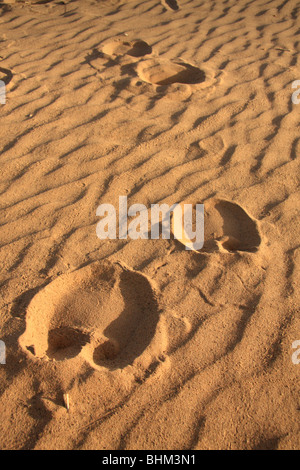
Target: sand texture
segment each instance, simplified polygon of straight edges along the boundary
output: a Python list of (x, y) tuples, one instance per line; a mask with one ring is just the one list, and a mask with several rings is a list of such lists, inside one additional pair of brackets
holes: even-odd
[[(251, 449), (300, 449), (299, 364), (292, 363), (293, 343), (300, 339), (299, 298), (300, 265), (299, 168), (300, 142), (300, 105), (292, 103), (293, 82), (300, 79), (300, 2), (293, 0), (120, 0), (11, 1), (0, 2), (0, 78), (6, 85), (6, 104), (0, 104), (0, 338), (6, 345), (6, 365), (0, 365), (0, 449), (145, 449), (150, 450)], [(128, 196), (128, 204), (205, 204), (205, 242), (202, 250), (186, 250), (187, 239), (100, 240), (96, 233), (98, 205), (108, 203), (118, 207), (119, 196)], [(69, 394), (70, 410), (66, 410), (65, 394)]]

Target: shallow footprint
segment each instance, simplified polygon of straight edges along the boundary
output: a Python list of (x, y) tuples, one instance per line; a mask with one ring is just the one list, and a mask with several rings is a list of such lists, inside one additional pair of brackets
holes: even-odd
[(159, 318), (155, 294), (148, 279), (140, 273), (107, 261), (94, 263), (75, 272), (61, 276), (41, 290), (33, 299), (28, 308), (26, 318), (26, 330), (19, 342), (24, 351), (38, 358), (59, 361), (63, 361), (80, 357), (88, 362), (94, 367), (102, 366), (111, 369), (123, 368), (133, 363), (136, 358), (140, 356), (153, 340)]
[(183, 84), (199, 84), (205, 82), (206, 74), (203, 70), (184, 62), (178, 61), (171, 62), (166, 60), (149, 59), (141, 62), (137, 67), (137, 71), (140, 78), (146, 82), (158, 85), (168, 85), (176, 83)]
[[(228, 252), (257, 252), (261, 244), (262, 240), (258, 224), (258, 222), (253, 218), (239, 205), (233, 202), (221, 199), (212, 199), (204, 202), (205, 213), (204, 244), (203, 248), (198, 251), (205, 252), (219, 251)], [(179, 241), (186, 246), (190, 244), (189, 240), (184, 238)], [(192, 230), (196, 230), (195, 225)]]
[(152, 47), (145, 42), (146, 41), (138, 40), (129, 42), (117, 40), (107, 43), (102, 50), (105, 54), (112, 56), (121, 56), (128, 55), (132, 57), (142, 57), (148, 55), (152, 53)]

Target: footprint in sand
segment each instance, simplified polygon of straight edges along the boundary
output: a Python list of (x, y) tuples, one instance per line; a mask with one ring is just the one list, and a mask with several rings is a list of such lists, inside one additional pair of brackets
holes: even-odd
[(86, 360), (94, 368), (104, 367), (111, 370), (120, 369), (132, 364), (143, 353), (153, 340), (158, 322), (158, 309), (154, 292), (148, 279), (140, 273), (107, 261), (94, 263), (71, 274), (62, 275), (39, 292), (33, 299), (28, 308), (26, 318), (26, 330), (19, 341), (21, 346), (26, 353), (41, 359), (63, 361), (80, 357)]
[(152, 47), (145, 42), (146, 41), (138, 40), (129, 42), (119, 40), (115, 40), (115, 41), (107, 43), (102, 49), (103, 53), (112, 56), (124, 56), (126, 55), (137, 58), (142, 57), (148, 55), (152, 53)]
[[(258, 224), (258, 222), (253, 218), (238, 204), (226, 200), (218, 199), (211, 199), (204, 203), (205, 211), (205, 241), (201, 252), (211, 252), (215, 251), (228, 252), (248, 252), (253, 253), (259, 250), (262, 240)], [(181, 239), (180, 242), (188, 246), (189, 240)], [(194, 225), (193, 230), (197, 229)], [(190, 203), (187, 200), (185, 204)]]
[[(103, 60), (108, 57), (116, 63), (122, 61), (124, 62), (122, 73), (134, 77), (132, 84), (135, 85), (136, 76), (146, 84), (155, 85), (157, 90), (162, 96), (166, 95), (169, 99), (182, 101), (188, 99), (195, 89), (212, 87), (215, 82), (215, 73), (206, 66), (201, 69), (179, 59), (173, 61), (157, 58), (148, 58), (144, 57), (153, 53), (152, 47), (144, 41), (140, 40), (128, 42), (119, 39), (106, 43), (102, 48), (101, 53), (94, 50), (92, 54), (87, 58), (89, 64), (91, 60), (99, 59), (101, 56), (102, 65), (104, 65)], [(192, 85), (194, 85), (194, 90), (192, 90)], [(92, 67), (95, 68), (94, 62)]]
[(140, 62), (137, 68), (137, 71), (140, 78), (146, 82), (158, 85), (183, 84), (200, 84), (206, 81), (206, 73), (201, 69), (179, 60), (171, 62), (167, 60), (148, 59)]

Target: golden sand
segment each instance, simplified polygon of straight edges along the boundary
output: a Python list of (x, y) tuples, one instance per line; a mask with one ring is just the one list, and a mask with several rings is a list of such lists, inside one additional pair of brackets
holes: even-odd
[[(299, 363), (292, 360), (292, 345), (300, 339), (299, 302), (300, 258), (299, 231), (299, 201), (300, 105), (292, 103), (293, 82), (300, 79), (300, 10), (298, 0), (132, 0), (8, 1), (0, 3), (0, 78), (6, 86), (6, 104), (0, 105), (1, 176), (0, 181), (0, 246), (1, 278), (0, 338), (6, 345), (6, 365), (0, 365), (0, 449), (244, 449), (300, 449)], [(206, 209), (205, 245), (202, 250), (186, 251), (186, 240), (101, 240), (96, 236), (97, 206), (106, 203), (118, 205), (119, 196), (127, 196), (130, 204), (204, 204)]]

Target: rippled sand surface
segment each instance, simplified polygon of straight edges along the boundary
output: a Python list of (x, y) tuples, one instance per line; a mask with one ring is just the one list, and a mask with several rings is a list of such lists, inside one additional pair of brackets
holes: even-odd
[[(300, 337), (299, 304), (300, 258), (299, 231), (299, 201), (300, 105), (292, 103), (293, 82), (300, 79), (300, 55), (299, 2), (291, 0), (106, 0), (1, 2), (0, 6), (0, 78), (6, 85), (6, 104), (0, 104), (0, 265), (0, 339), (6, 343), (6, 365), (0, 365), (1, 449), (300, 449), (299, 408), (299, 364), (292, 363), (293, 345)], [(96, 234), (98, 205), (108, 203), (118, 207), (119, 196), (127, 196), (129, 205), (205, 203), (205, 243), (202, 250), (187, 252), (184, 240), (100, 240)], [(69, 393), (70, 411), (66, 410), (63, 395)]]

